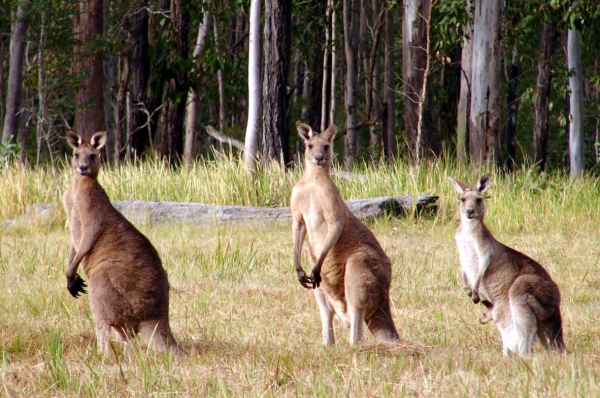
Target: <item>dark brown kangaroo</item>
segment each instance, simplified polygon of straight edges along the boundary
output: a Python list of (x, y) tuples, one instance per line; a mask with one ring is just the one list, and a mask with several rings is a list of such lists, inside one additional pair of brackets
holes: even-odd
[(72, 244), (67, 274), (67, 289), (76, 299), (80, 293), (86, 293), (84, 280), (77, 274), (77, 267), (81, 265), (88, 279), (90, 305), (95, 322), (98, 346), (105, 353), (110, 352), (111, 329), (115, 331), (120, 340), (127, 341), (138, 333), (150, 346), (160, 350), (170, 348), (175, 354), (186, 355), (179, 347), (172, 334), (169, 323), (169, 286), (167, 274), (162, 265), (161, 259), (150, 241), (113, 207), (107, 195), (97, 180), (100, 164), (100, 150), (106, 143), (106, 131), (94, 134), (89, 143), (84, 142), (80, 135), (70, 130), (67, 134), (67, 142), (74, 148), (73, 165), (75, 172), (72, 183), (64, 194), (63, 201), (71, 232)]

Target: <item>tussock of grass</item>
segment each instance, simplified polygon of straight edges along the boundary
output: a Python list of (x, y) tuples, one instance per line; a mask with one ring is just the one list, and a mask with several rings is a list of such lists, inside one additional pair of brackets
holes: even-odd
[[(293, 267), (290, 225), (182, 225), (138, 226), (156, 246), (171, 280), (171, 320), (173, 331), (190, 356), (182, 359), (146, 350), (144, 346), (115, 347), (115, 355), (105, 358), (95, 349), (94, 325), (86, 295), (75, 301), (66, 291), (64, 277), (70, 238), (63, 221), (0, 228), (0, 382), (24, 397), (177, 396), (500, 396), (563, 397), (600, 395), (600, 325), (598, 318), (600, 276), (597, 238), (600, 225), (598, 179), (587, 177), (572, 181), (564, 174), (541, 176), (523, 169), (512, 175), (495, 174), (487, 199), (488, 225), (499, 240), (528, 254), (544, 264), (561, 288), (566, 342), (570, 355), (547, 354), (536, 344), (536, 355), (526, 358), (502, 357), (499, 333), (493, 324), (483, 326), (477, 323), (484, 307), (472, 305), (461, 289), (460, 267), (453, 237), (457, 222), (457, 195), (447, 179), (448, 175), (473, 185), (482, 172), (455, 165), (438, 163), (416, 169), (402, 165), (363, 167), (354, 172), (367, 175), (367, 179), (335, 179), (344, 198), (431, 193), (440, 196), (437, 216), (373, 220), (368, 223), (393, 262), (392, 298), (394, 319), (404, 343), (396, 348), (378, 346), (369, 336), (366, 346), (355, 350), (348, 346), (348, 331), (336, 323), (336, 347), (324, 349), (320, 346), (320, 321), (313, 295), (297, 283)], [(173, 171), (155, 162), (102, 171), (100, 179), (113, 200), (137, 199), (273, 206), (286, 205), (300, 170), (263, 169), (253, 182), (236, 160), (223, 159)], [(0, 180), (1, 219), (18, 216), (31, 203), (58, 202), (69, 181), (69, 173), (15, 167), (4, 170)]]

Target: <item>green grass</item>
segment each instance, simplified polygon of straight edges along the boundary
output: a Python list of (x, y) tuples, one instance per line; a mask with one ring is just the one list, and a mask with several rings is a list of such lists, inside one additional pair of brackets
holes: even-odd
[[(481, 172), (457, 165), (436, 163), (417, 170), (400, 164), (358, 169), (368, 179), (336, 180), (344, 198), (425, 193), (440, 195), (437, 216), (373, 220), (368, 223), (390, 257), (394, 268), (391, 294), (395, 323), (406, 344), (395, 351), (376, 346), (370, 336), (362, 349), (348, 347), (348, 331), (336, 323), (337, 347), (325, 349), (320, 346), (320, 321), (314, 297), (295, 280), (290, 223), (231, 225), (138, 225), (160, 252), (171, 283), (171, 324), (175, 335), (191, 356), (182, 359), (146, 350), (144, 346), (117, 347), (115, 356), (105, 358), (96, 351), (93, 322), (87, 296), (74, 300), (65, 289), (65, 272), (70, 237), (63, 218), (0, 228), (0, 396), (7, 396), (6, 387), (23, 397), (302, 396), (549, 397), (600, 396), (600, 289), (600, 249), (598, 244), (600, 197), (599, 180), (590, 176), (573, 181), (562, 174), (541, 177), (525, 169), (509, 176), (495, 175), (487, 198), (487, 224), (499, 240), (532, 256), (545, 266), (562, 289), (565, 339), (570, 355), (547, 354), (536, 343), (535, 354), (527, 358), (503, 357), (499, 333), (493, 324), (481, 325), (477, 321), (484, 307), (472, 305), (461, 289), (460, 267), (453, 237), (457, 222), (457, 196), (447, 179), (448, 175), (473, 184)], [(171, 172), (155, 162), (102, 171), (100, 180), (113, 200), (140, 199), (250, 205), (285, 205), (300, 171), (263, 170), (253, 182), (237, 161), (225, 159)], [(0, 219), (17, 217), (31, 203), (57, 203), (69, 180), (69, 173), (11, 167), (0, 175)]]

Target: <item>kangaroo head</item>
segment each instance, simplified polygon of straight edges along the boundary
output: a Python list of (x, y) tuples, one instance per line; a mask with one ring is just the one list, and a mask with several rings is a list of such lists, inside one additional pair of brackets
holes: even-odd
[(461, 194), (460, 212), (461, 218), (465, 217), (469, 219), (477, 219), (482, 220), (485, 212), (484, 198), (483, 194), (489, 187), (491, 180), (491, 174), (486, 174), (480, 178), (476, 185), (472, 188), (461, 182), (450, 178), (449, 179), (458, 193)]
[(298, 121), (296, 125), (298, 133), (304, 142), (305, 146), (305, 160), (307, 167), (310, 165), (319, 166), (328, 168), (331, 164), (332, 156), (332, 141), (336, 134), (337, 128), (333, 123), (326, 130), (319, 134), (315, 133), (309, 125)]
[(68, 143), (74, 150), (72, 165), (77, 173), (83, 175), (96, 176), (101, 165), (100, 158), (100, 149), (103, 148), (107, 141), (106, 131), (98, 132), (92, 136), (89, 143), (84, 142), (83, 138), (76, 132), (68, 129), (66, 137)]

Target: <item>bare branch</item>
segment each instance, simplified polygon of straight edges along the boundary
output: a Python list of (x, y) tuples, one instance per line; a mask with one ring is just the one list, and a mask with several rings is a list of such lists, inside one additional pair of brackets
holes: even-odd
[(209, 125), (205, 127), (208, 134), (219, 141), (225, 143), (229, 145), (237, 148), (241, 151), (244, 151), (244, 143), (238, 140), (228, 136), (215, 129), (215, 128)]

